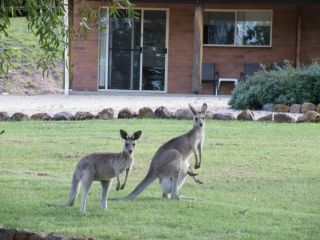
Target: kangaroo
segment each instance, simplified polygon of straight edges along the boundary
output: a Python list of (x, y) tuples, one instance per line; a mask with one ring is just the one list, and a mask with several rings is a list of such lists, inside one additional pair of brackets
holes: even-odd
[[(95, 153), (87, 155), (80, 160), (77, 165), (73, 176), (69, 200), (68, 199), (67, 206), (73, 206), (78, 194), (79, 188), (79, 184), (81, 181), (82, 189), (82, 200), (80, 208), (81, 213), (85, 213), (87, 195), (90, 187), (93, 181), (100, 181), (102, 188), (102, 197), (100, 205), (100, 208), (105, 209), (107, 208), (107, 199), (111, 184), (114, 178), (117, 178), (117, 184), (116, 191), (124, 189), (127, 181), (128, 174), (134, 162), (133, 153), (135, 146), (135, 141), (141, 137), (142, 132), (140, 131), (135, 132), (130, 138), (127, 133), (121, 129), (120, 134), (121, 138), (124, 139), (123, 151), (119, 153)], [(126, 170), (124, 183), (121, 186), (119, 175)]]
[(167, 142), (158, 149), (151, 162), (148, 173), (142, 181), (125, 199), (129, 200), (133, 200), (151, 184), (154, 180), (158, 178), (163, 193), (162, 197), (166, 198), (179, 199), (178, 191), (183, 185), (187, 175), (192, 175), (193, 174), (190, 167), (188, 159), (194, 154), (196, 162), (195, 165), (195, 169), (200, 168), (202, 159), (202, 155), (201, 153), (204, 141), (205, 134), (204, 130), (205, 118), (205, 113), (207, 109), (207, 105), (205, 102), (198, 113), (189, 103), (189, 107), (193, 115), (193, 128), (185, 134), (172, 139)]

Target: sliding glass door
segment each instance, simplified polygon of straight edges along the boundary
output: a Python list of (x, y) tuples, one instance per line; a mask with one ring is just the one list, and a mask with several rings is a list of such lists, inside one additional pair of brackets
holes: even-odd
[(167, 46), (167, 31), (166, 27), (167, 21), (167, 12), (164, 10), (136, 10), (138, 17), (131, 19), (127, 17), (124, 10), (119, 10), (119, 16), (116, 18), (109, 17), (107, 9), (102, 9), (100, 25), (99, 50), (99, 89), (124, 90), (140, 90), (161, 91), (165, 90)]

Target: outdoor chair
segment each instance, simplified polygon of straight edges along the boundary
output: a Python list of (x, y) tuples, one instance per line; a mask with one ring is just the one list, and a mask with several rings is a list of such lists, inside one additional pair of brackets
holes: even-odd
[(253, 76), (254, 73), (260, 70), (262, 70), (261, 66), (259, 65), (261, 64), (244, 64), (244, 72), (242, 72), (241, 71), (239, 80), (244, 82), (247, 78)]
[(272, 63), (270, 67), (270, 70), (277, 70), (279, 68), (284, 69), (285, 67), (285, 63)]
[(203, 63), (202, 66), (202, 83), (214, 83), (215, 90), (216, 91), (212, 93), (217, 95), (218, 86), (219, 74), (219, 73), (215, 71), (215, 64), (213, 63)]

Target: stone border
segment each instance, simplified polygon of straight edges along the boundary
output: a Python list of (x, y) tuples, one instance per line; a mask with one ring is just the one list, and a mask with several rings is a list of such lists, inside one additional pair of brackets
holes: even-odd
[(0, 225), (0, 239), (9, 240), (94, 240), (94, 238), (88, 237), (68, 237), (61, 234), (55, 233), (51, 233), (46, 236), (42, 236), (44, 235), (38, 233), (15, 229), (7, 229)]
[[(74, 120), (81, 121), (79, 120), (102, 119), (106, 120), (118, 118), (119, 119), (142, 118), (151, 118), (174, 119), (188, 119), (188, 120), (192, 119), (192, 114), (190, 110), (186, 108), (184, 109), (179, 109), (174, 113), (164, 106), (160, 106), (154, 111), (148, 107), (144, 107), (135, 112), (129, 108), (124, 108), (119, 111), (116, 117), (114, 113), (115, 111), (111, 108), (104, 109), (95, 115), (89, 112), (76, 112), (74, 115), (69, 112), (58, 112), (52, 116), (47, 113), (37, 113), (30, 116), (20, 112), (15, 113), (10, 116), (7, 112), (0, 112), (0, 121), (22, 121), (32, 119), (30, 120), (49, 121), (59, 121), (63, 120), (67, 121)], [(285, 112), (273, 112), (257, 119), (251, 110), (243, 110), (237, 116), (233, 113), (219, 113), (207, 112), (206, 117), (207, 119), (222, 120), (231, 120), (254, 121), (267, 121), (283, 123), (304, 122), (320, 122), (320, 114), (315, 111), (307, 111), (302, 115), (296, 118)], [(320, 108), (316, 109), (320, 112)]]

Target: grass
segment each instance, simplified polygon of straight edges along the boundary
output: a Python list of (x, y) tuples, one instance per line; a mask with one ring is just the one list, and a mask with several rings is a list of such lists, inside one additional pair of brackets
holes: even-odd
[[(118, 120), (102, 121), (94, 120), (79, 122), (10, 122), (0, 123), (0, 129), (6, 129), (5, 134), (0, 136), (0, 223), (8, 227), (32, 230), (44, 233), (59, 232), (71, 236), (90, 236), (99, 239), (293, 239), (320, 239), (320, 233), (320, 137), (319, 124), (279, 124), (267, 123), (207, 121), (203, 160), (199, 178), (206, 183), (200, 186), (189, 179), (180, 192), (184, 195), (197, 197), (197, 201), (180, 200), (174, 201), (162, 200), (159, 185), (155, 182), (133, 202), (117, 202), (109, 201), (108, 210), (104, 211), (99, 209), (100, 185), (95, 183), (88, 194), (87, 213), (83, 215), (79, 213), (80, 197), (73, 208), (48, 207), (48, 203), (61, 204), (66, 202), (69, 192), (71, 177), (75, 166), (80, 157), (88, 153), (106, 151), (118, 151), (122, 148), (118, 129), (123, 128), (129, 131), (143, 130), (142, 138), (137, 143), (135, 158), (135, 167), (129, 176), (127, 188), (121, 192), (116, 192), (114, 183), (109, 197), (119, 197), (127, 195), (145, 175), (150, 161), (157, 148), (168, 139), (183, 133), (190, 129), (191, 121), (159, 120)], [(195, 161), (191, 159), (192, 166)]]
[[(38, 37), (33, 34), (31, 30), (28, 29), (28, 23), (25, 17), (17, 17), (15, 18), (10, 18), (10, 25), (7, 30), (8, 32), (8, 37), (0, 37), (0, 55), (1, 53), (1, 49), (5, 49), (9, 55), (12, 64), (9, 68), (9, 72), (6, 74), (0, 74), (0, 85), (8, 92), (17, 93), (19, 94), (24, 92), (33, 93), (37, 93), (37, 89), (38, 87), (40, 92), (45, 87), (41, 87), (41, 85), (46, 84), (51, 87), (56, 87), (61, 85), (63, 70), (63, 66), (62, 62), (53, 67), (51, 67), (49, 76), (42, 77), (42, 68), (38, 69), (38, 61), (45, 56), (38, 43)], [(34, 87), (30, 87), (29, 82), (31, 82)], [(61, 57), (62, 55), (62, 48), (61, 50)]]

